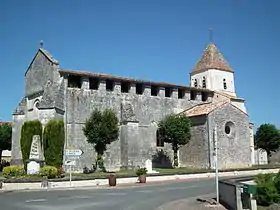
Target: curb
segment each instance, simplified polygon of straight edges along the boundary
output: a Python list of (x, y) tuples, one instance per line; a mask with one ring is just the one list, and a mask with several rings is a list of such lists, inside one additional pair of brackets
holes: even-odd
[[(34, 183), (3, 183), (3, 187), (0, 191), (1, 192), (28, 191), (33, 190), (40, 191), (64, 189), (74, 189), (91, 187), (95, 189), (99, 189), (101, 185), (104, 189), (104, 187), (115, 188), (119, 186), (113, 187), (108, 187), (108, 179), (93, 179), (95, 180), (73, 181), (71, 183), (71, 187), (69, 181), (55, 182), (48, 182), (48, 188), (43, 188), (40, 182)], [(184, 181), (200, 179), (206, 179), (215, 177), (215, 173), (202, 173), (200, 174), (191, 174), (177, 175), (155, 176), (147, 176), (147, 183), (157, 183), (169, 181)], [(261, 169), (257, 170), (246, 171), (224, 172), (220, 172), (219, 177), (227, 177), (248, 176), (254, 176), (258, 174), (265, 173), (277, 173), (280, 169), (268, 169), (264, 170)], [(117, 185), (121, 186), (126, 185), (133, 185), (137, 184), (138, 178), (136, 177), (131, 177), (129, 178), (117, 178)]]

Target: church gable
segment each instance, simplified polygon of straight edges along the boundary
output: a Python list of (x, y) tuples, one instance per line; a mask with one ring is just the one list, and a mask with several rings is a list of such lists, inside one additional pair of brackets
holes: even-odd
[(35, 56), (27, 70), (25, 74), (25, 78), (26, 86), (25, 90), (26, 92), (26, 96), (28, 96), (38, 92), (44, 91), (44, 85), (48, 82), (46, 81), (51, 81), (53, 82), (59, 78), (58, 66), (58, 62), (45, 50), (41, 48), (37, 51), (37, 52)]
[(39, 105), (39, 109), (57, 108), (61, 110), (64, 110), (64, 86), (65, 84), (63, 78), (60, 83), (56, 83), (52, 84), (51, 81), (48, 81), (44, 91), (43, 96), (41, 100)]

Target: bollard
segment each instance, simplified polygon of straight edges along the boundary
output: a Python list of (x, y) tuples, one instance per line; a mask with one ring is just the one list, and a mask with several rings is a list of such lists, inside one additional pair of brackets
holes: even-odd
[(42, 181), (41, 186), (43, 188), (48, 188), (49, 186), (49, 182), (47, 176), (44, 176)]

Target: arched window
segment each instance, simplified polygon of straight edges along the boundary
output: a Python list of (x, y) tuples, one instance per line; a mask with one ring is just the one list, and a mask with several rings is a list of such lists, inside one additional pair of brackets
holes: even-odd
[(164, 142), (160, 137), (159, 130), (157, 130), (156, 133), (156, 141), (157, 147), (164, 147)]
[(226, 91), (227, 87), (226, 79), (223, 79), (223, 86)]
[(202, 82), (202, 87), (205, 88), (206, 88), (206, 78), (204, 76)]
[(37, 101), (36, 99), (33, 105), (33, 109), (38, 109), (39, 107), (39, 102), (40, 102), (37, 98)]
[(197, 79), (194, 79), (194, 87), (197, 87), (198, 86), (197, 81)]

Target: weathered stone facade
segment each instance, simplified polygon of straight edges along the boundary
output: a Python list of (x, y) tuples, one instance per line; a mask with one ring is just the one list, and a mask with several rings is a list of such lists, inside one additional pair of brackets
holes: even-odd
[[(173, 154), (170, 145), (157, 143), (157, 122), (170, 113), (184, 113), (190, 116), (193, 123), (192, 132), (192, 138), (189, 144), (181, 148), (179, 152), (180, 166), (206, 168), (213, 167), (213, 127), (217, 126), (220, 158), (220, 167), (245, 167), (251, 165), (249, 119), (246, 113), (234, 105), (232, 96), (225, 96), (215, 91), (202, 88), (183, 86), (125, 78), (88, 72), (72, 71), (60, 68), (58, 62), (45, 50), (40, 48), (29, 67), (25, 75), (26, 81), (26, 94), (13, 114), (12, 160), (14, 164), (20, 164), (22, 158), (20, 148), (20, 130), (24, 121), (38, 119), (45, 125), (52, 118), (63, 118), (66, 125), (66, 140), (65, 147), (71, 146), (80, 148), (85, 152), (78, 161), (75, 170), (80, 171), (86, 166), (90, 167), (96, 156), (92, 145), (87, 142), (82, 130), (86, 119), (90, 116), (91, 110), (111, 108), (115, 111), (120, 122), (120, 135), (118, 140), (109, 145), (105, 155), (105, 165), (108, 170), (118, 170), (122, 168), (133, 168), (144, 165), (146, 159), (152, 159), (155, 166), (163, 166), (172, 163)], [(225, 134), (225, 127), (229, 122), (231, 127), (231, 134)], [(202, 114), (199, 110), (204, 110)], [(219, 97), (224, 99), (220, 101)]]

